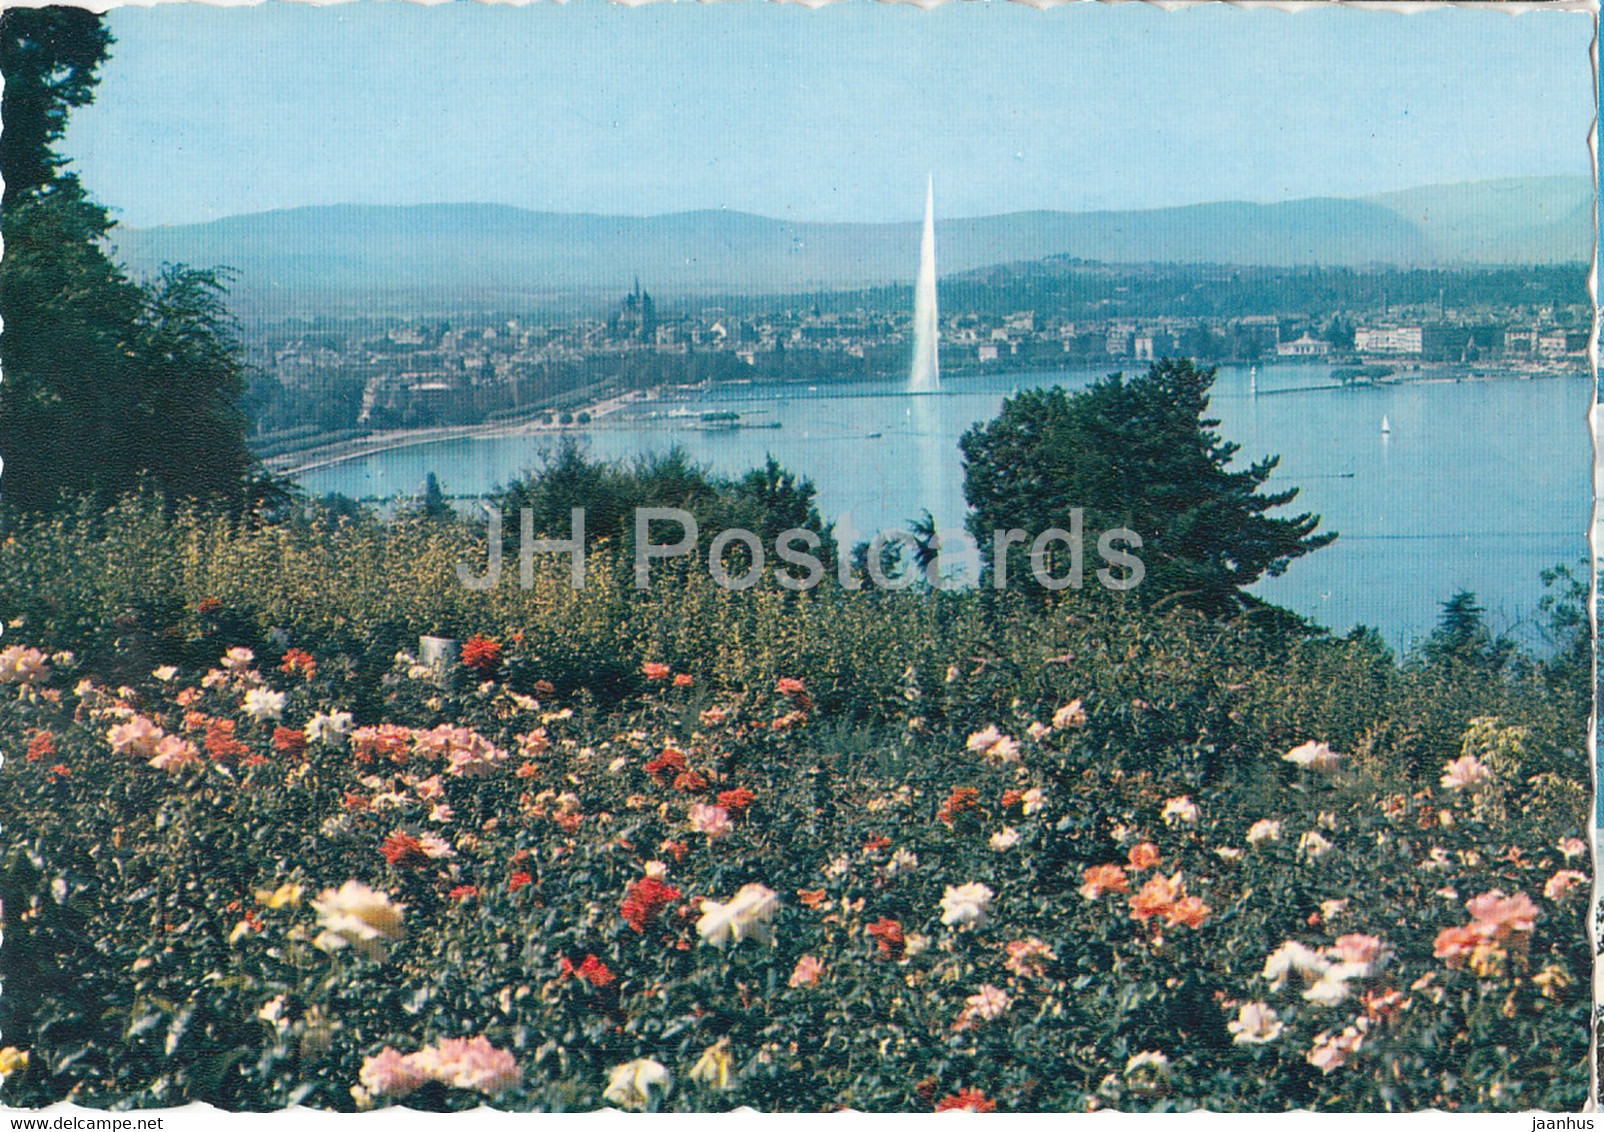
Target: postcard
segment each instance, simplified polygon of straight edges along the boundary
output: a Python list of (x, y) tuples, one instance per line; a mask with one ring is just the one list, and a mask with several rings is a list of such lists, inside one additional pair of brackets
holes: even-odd
[(1412, 11), (1008, 4), (573, 4), (16, 8), (1, 13), (0, 566), (0, 1103), (12, 1110), (426, 1111), (877, 1112), (1582, 1112), (1593, 1105), (1592, 411), (1596, 11), (1562, 5)]

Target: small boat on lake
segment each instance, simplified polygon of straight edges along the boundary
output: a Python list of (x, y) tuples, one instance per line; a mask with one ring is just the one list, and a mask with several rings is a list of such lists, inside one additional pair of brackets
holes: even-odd
[(1384, 434), (1389, 434), (1392, 432), (1392, 428), (1386, 415), (1384, 415), (1381, 422), (1380, 431)]

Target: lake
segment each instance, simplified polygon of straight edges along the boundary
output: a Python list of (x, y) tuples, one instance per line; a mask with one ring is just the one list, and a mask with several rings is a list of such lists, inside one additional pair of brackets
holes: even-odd
[[(1282, 578), (1262, 580), (1254, 592), (1342, 632), (1360, 623), (1376, 627), (1397, 647), (1429, 634), (1444, 600), (1460, 588), (1475, 591), (1492, 627), (1531, 636), (1544, 568), (1585, 559), (1591, 510), (1591, 442), (1586, 418), (1594, 390), (1587, 376), (1330, 388), (1329, 366), (1279, 365), (1261, 368), (1221, 367), (1210, 406), (1223, 436), (1241, 445), (1238, 462), (1281, 455), (1268, 489), (1299, 488), (1299, 496), (1282, 514), (1312, 511), (1341, 536), (1334, 545), (1294, 562)], [(884, 382), (806, 388), (794, 385), (737, 384), (645, 406), (594, 429), (577, 429), (595, 458), (624, 458), (677, 445), (723, 474), (743, 472), (773, 454), (785, 467), (814, 479), (821, 513), (862, 540), (877, 530), (898, 528), (927, 508), (947, 528), (961, 528), (965, 509), (958, 438), (970, 425), (993, 417), (1009, 392), (1046, 384), (1082, 388), (1104, 371), (1071, 369), (948, 379), (939, 395), (911, 396)], [(549, 434), (440, 441), (384, 452), (305, 473), (300, 481), (308, 491), (368, 498), (417, 493), (431, 470), (452, 495), (482, 494), (537, 463), (555, 441)], [(781, 427), (707, 431), (698, 416), (712, 411), (739, 413), (743, 423), (778, 422)], [(669, 409), (693, 414), (669, 420)]]

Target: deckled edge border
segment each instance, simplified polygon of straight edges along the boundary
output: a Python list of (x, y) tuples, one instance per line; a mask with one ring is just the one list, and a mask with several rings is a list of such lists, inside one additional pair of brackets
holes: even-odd
[[(1604, 313), (1599, 304), (1600, 205), (1599, 120), (1600, 0), (985, 0), (991, 2), (1019, 4), (1039, 11), (1073, 4), (1141, 2), (1165, 12), (1218, 3), (1234, 8), (1292, 13), (1335, 7), (1409, 15), (1444, 8), (1498, 11), (1513, 16), (1538, 11), (1582, 11), (1595, 13), (1594, 35), (1589, 48), (1595, 114), (1588, 141), (1594, 189), (1593, 253), (1589, 264), (1588, 291), (1593, 310), (1593, 330), (1588, 351), (1593, 393), (1587, 419), (1593, 454), (1592, 502), (1588, 532), (1590, 569), (1588, 614), (1593, 646), (1592, 680), (1593, 698), (1587, 741), (1593, 799), (1588, 822), (1593, 861), (1592, 902), (1588, 928), (1593, 964), (1589, 993), (1593, 1003), (1589, 1051), (1589, 1100), (1584, 1112), (1597, 1112), (1600, 1107), (1599, 1041), (1600, 1019), (1600, 917), (1604, 912), (1604, 888), (1600, 884), (1600, 769), (1599, 756), (1600, 694), (1599, 628), (1600, 622), (1600, 571), (1604, 563), (1604, 511), (1599, 492), (1604, 479), (1601, 449), (1604, 444), (1604, 406), (1598, 398)], [(90, 0), (66, 5), (103, 13), (119, 7), (149, 7), (177, 3), (201, 3), (216, 7), (257, 7), (268, 0)], [(142, 1110), (142, 1116), (221, 1114), (212, 1106), (193, 1102), (179, 1109)], [(930, 11), (957, 0), (855, 0)], [(854, 0), (743, 0), (750, 3), (792, 4), (814, 10)], [(604, 0), (611, 5), (629, 8), (676, 2), (716, 3), (730, 0)], [(472, 0), (487, 7), (523, 7), (538, 3), (566, 4), (569, 0)], [(284, 0), (321, 8), (375, 0)], [(16, 0), (0, 4), (0, 9), (50, 6), (54, 0)], [(37, 1112), (48, 1113), (100, 1112), (62, 1103)], [(0, 916), (0, 996), (4, 993), (3, 920)], [(425, 7), (451, 0), (402, 0)], [(744, 1108), (728, 1116), (762, 1115)], [(4, 382), (4, 358), (0, 352), (0, 391)], [(0, 638), (5, 630), (4, 609), (0, 609)], [(507, 1115), (482, 1107), (473, 1113)], [(12, 1111), (0, 1096), (0, 1113)], [(3, 485), (4, 459), (0, 452), (0, 481)], [(0, 745), (0, 769), (7, 756)], [(407, 1118), (422, 1115), (403, 1108)], [(0, 260), (4, 255), (4, 240), (0, 237)]]

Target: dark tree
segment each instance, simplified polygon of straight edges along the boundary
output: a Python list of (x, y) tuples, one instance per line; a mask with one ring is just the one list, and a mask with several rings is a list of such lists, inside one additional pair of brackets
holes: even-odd
[(1479, 605), (1473, 592), (1460, 590), (1444, 602), (1438, 625), (1421, 647), (1426, 660), (1443, 665), (1469, 665), (1494, 669), (1501, 667), (1513, 654), (1514, 642), (1504, 637), (1495, 637), (1484, 624), (1484, 608)]
[(268, 501), (278, 488), (249, 478), (252, 462), (244, 441), (245, 419), (238, 405), (245, 385), (220, 273), (167, 266), (148, 286), (131, 281), (105, 250), (114, 229), (105, 209), (87, 196), (55, 150), (71, 109), (91, 102), (96, 71), (111, 41), (96, 15), (75, 9), (50, 8), (0, 13), (0, 66), (4, 72), (4, 134), (0, 141), (0, 170), (7, 180), (0, 215), (7, 251), (0, 263), (0, 354), (6, 379), (0, 390), (0, 450), (4, 455), (3, 500), (11, 512), (38, 512), (54, 506), (63, 494), (111, 499), (149, 480), (166, 498), (224, 501), (237, 509)]
[[(1215, 370), (1198, 370), (1190, 360), (1163, 361), (1129, 382), (1117, 373), (1072, 396), (1061, 388), (1028, 391), (1007, 401), (996, 420), (971, 428), (960, 441), (966, 468), (965, 494), (973, 510), (968, 524), (989, 565), (995, 529), (1023, 529), (1033, 536), (1051, 527), (1068, 528), (1072, 509), (1083, 508), (1088, 574), (1094, 563), (1097, 534), (1121, 526), (1139, 534), (1146, 577), (1136, 592), (1147, 603), (1167, 598), (1218, 616), (1261, 605), (1242, 591), (1262, 576), (1279, 576), (1291, 561), (1333, 541), (1335, 533), (1313, 534), (1320, 517), (1308, 514), (1276, 519), (1268, 513), (1293, 501), (1297, 491), (1262, 492), (1279, 459), (1274, 457), (1234, 470), (1231, 465), (1239, 446), (1221, 440), (1206, 412)], [(1022, 547), (1009, 575), (1018, 578), (1028, 569)]]
[(5, 127), (0, 137), (0, 174), (4, 179), (3, 207), (8, 209), (25, 194), (68, 179), (60, 174), (65, 161), (53, 149), (64, 135), (69, 111), (93, 101), (95, 74), (113, 41), (98, 14), (79, 8), (49, 7), (35, 9), (13, 8), (0, 12), (0, 72), (6, 77), (0, 108)]

